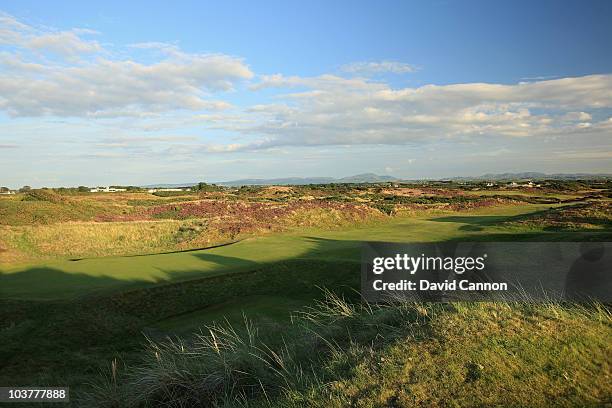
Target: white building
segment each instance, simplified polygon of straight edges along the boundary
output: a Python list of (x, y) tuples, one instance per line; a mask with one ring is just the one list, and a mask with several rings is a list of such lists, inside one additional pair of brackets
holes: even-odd
[(98, 188), (94, 188), (90, 189), (90, 192), (94, 193), (99, 192), (103, 192), (107, 193), (114, 192), (124, 192), (128, 190), (120, 188), (102, 187), (96, 187)]

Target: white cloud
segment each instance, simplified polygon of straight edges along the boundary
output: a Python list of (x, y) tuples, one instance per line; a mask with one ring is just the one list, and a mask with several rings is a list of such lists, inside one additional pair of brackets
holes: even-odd
[(185, 54), (180, 51), (178, 45), (161, 42), (144, 42), (140, 43), (129, 44), (129, 47), (137, 49), (150, 50), (155, 50), (168, 55), (177, 56), (184, 56)]
[(592, 119), (592, 115), (586, 112), (567, 112), (567, 113), (563, 115), (563, 119), (564, 119), (568, 121), (578, 121), (582, 122), (589, 121)]
[(199, 110), (212, 110), (225, 109), (231, 106), (226, 102), (206, 99), (210, 92), (231, 90), (236, 81), (250, 78), (252, 74), (248, 67), (239, 59), (224, 55), (192, 55), (179, 59), (170, 59), (150, 64), (144, 64), (128, 60), (118, 61), (99, 59), (92, 63), (67, 67), (61, 66), (49, 66), (31, 76), (25, 71), (13, 71), (0, 75), (0, 108), (13, 116), (35, 116), (46, 115), (69, 116), (106, 116), (110, 113), (121, 115), (122, 110), (131, 114), (135, 111), (156, 112), (180, 109)]
[(406, 144), (437, 140), (462, 140), (466, 137), (544, 137), (561, 134), (580, 133), (591, 127), (600, 132), (610, 132), (607, 128), (592, 121), (594, 110), (612, 108), (612, 75), (596, 75), (508, 85), (481, 83), (472, 83), (448, 85), (428, 85), (416, 88), (393, 89), (386, 83), (359, 78), (348, 79), (331, 75), (312, 77), (288, 77), (279, 74), (262, 77), (254, 89), (269, 88), (303, 88), (298, 92), (286, 93), (278, 98), (285, 102), (255, 107), (250, 113), (259, 117), (259, 124), (244, 129), (245, 133), (262, 135), (260, 142), (253, 144), (252, 149), (286, 145), (305, 145)]
[[(108, 57), (111, 53), (101, 47), (96, 41), (84, 41), (79, 34), (92, 34), (91, 30), (76, 29), (71, 31), (46, 31), (25, 25), (8, 15), (0, 14), (0, 42), (6, 45), (0, 55), (0, 109), (12, 116), (39, 116), (43, 115), (100, 117), (107, 118), (117, 116), (146, 116), (156, 112), (164, 112), (181, 109), (194, 110), (221, 110), (231, 108), (230, 104), (221, 100), (210, 99), (210, 93), (231, 90), (237, 82), (251, 78), (253, 74), (242, 59), (222, 54), (190, 54), (181, 52), (176, 46), (159, 43), (136, 44), (136, 47), (147, 49), (155, 48), (165, 50), (163, 57), (152, 63), (143, 63), (129, 59), (113, 59)], [(67, 58), (62, 61), (51, 60), (38, 53), (48, 53)], [(74, 58), (86, 54), (94, 54), (95, 58), (75, 60)]]
[(45, 50), (67, 57), (83, 54), (99, 52), (102, 48), (96, 41), (84, 41), (73, 32), (65, 31), (64, 32), (52, 33), (36, 36), (27, 41), (26, 46), (31, 49), (38, 50)]
[(103, 49), (98, 42), (91, 40), (83, 39), (81, 35), (87, 35), (98, 34), (93, 30), (78, 28), (68, 31), (57, 31), (46, 29), (42, 29), (30, 26), (19, 21), (14, 17), (6, 13), (0, 12), (0, 44), (4, 44), (19, 48), (25, 49), (38, 52), (56, 54), (63, 57), (73, 57), (82, 54), (86, 54), (99, 52)]
[[(224, 135), (205, 145), (200, 145), (201, 151), (215, 153), (261, 150), (290, 146), (411, 145), (420, 147), (427, 143), (470, 143), (474, 140), (528, 140), (535, 137), (544, 140), (560, 137), (579, 139), (583, 145), (589, 138), (610, 141), (612, 129), (612, 75), (595, 75), (509, 84), (474, 83), (395, 88), (373, 74), (386, 73), (400, 74), (414, 71), (414, 65), (391, 61), (354, 63), (343, 67), (343, 71), (357, 75), (288, 76), (283, 74), (261, 75), (251, 83), (254, 74), (242, 58), (221, 54), (186, 53), (175, 44), (152, 42), (137, 43), (121, 49), (108, 49), (84, 37), (96, 33), (88, 29), (52, 30), (29, 26), (6, 14), (0, 14), (0, 110), (14, 116), (38, 116), (83, 117), (145, 133), (188, 128)], [(245, 81), (253, 92), (247, 99), (265, 98), (250, 106), (242, 107), (230, 105), (219, 93), (235, 89)], [(106, 148), (125, 148), (131, 141), (106, 141)], [(136, 144), (172, 142), (165, 139), (131, 139)], [(147, 54), (146, 63), (136, 58)], [(229, 133), (232, 140), (222, 140)], [(173, 152), (186, 148), (175, 146)]]
[[(354, 90), (363, 89), (372, 89), (377, 86), (380, 89), (386, 89), (386, 85), (382, 83), (378, 83), (359, 78), (344, 78), (336, 75), (326, 74), (314, 77), (285, 76), (282, 74), (275, 74), (271, 75), (263, 75), (259, 77), (260, 81), (251, 87), (252, 90), (257, 90), (271, 88), (298, 88), (302, 87), (313, 88), (313, 92), (306, 94), (306, 96), (316, 96), (320, 89), (330, 90), (334, 89), (343, 90), (350, 89)], [(300, 94), (296, 94), (293, 96), (300, 96)]]
[(380, 61), (378, 62), (357, 62), (345, 65), (341, 67), (341, 70), (348, 73), (357, 74), (366, 76), (376, 74), (385, 73), (402, 74), (415, 72), (418, 69), (413, 65), (395, 61)]
[(0, 11), (0, 44), (10, 44), (21, 43), (23, 34), (30, 32), (32, 28), (20, 22), (12, 16), (8, 14), (4, 13)]
[(565, 159), (573, 159), (578, 160), (591, 159), (595, 159), (595, 160), (599, 159), (604, 160), (612, 159), (612, 151), (600, 151), (596, 152), (567, 152), (559, 153), (558, 156)]

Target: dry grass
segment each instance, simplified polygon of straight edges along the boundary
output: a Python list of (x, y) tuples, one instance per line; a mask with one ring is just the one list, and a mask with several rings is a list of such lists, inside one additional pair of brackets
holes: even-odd
[(612, 229), (612, 201), (590, 201), (559, 208), (554, 208), (541, 213), (523, 217), (507, 222), (511, 225), (534, 227), (551, 230), (608, 230)]
[(332, 228), (355, 224), (355, 223), (378, 218), (382, 216), (378, 211), (368, 209), (364, 213), (350, 212), (345, 212), (339, 209), (329, 209), (314, 208), (310, 209), (306, 209), (294, 212), (286, 217), (285, 222), (289, 225), (297, 227), (323, 227)]
[(86, 257), (154, 252), (174, 248), (179, 241), (180, 229), (186, 222), (169, 220), (151, 222), (147, 221), (103, 223), (91, 222), (69, 222), (60, 224), (3, 228), (3, 245), (15, 252), (27, 253), (32, 258), (75, 257)]
[(120, 255), (142, 254), (204, 247), (236, 239), (305, 227), (316, 227), (326, 229), (332, 229), (367, 221), (381, 214), (364, 206), (361, 210), (347, 210), (313, 207), (315, 208), (300, 208), (280, 214), (275, 217), (257, 217), (244, 211), (244, 216), (220, 216), (204, 218), (117, 221), (113, 222), (67, 222), (37, 225), (15, 226), (0, 226), (2, 234), (0, 238), (0, 264), (26, 263), (55, 258), (75, 258)]

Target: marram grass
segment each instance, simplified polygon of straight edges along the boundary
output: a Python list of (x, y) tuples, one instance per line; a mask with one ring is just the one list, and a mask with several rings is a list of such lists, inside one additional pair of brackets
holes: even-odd
[(612, 313), (602, 304), (516, 303), (460, 303), (438, 304), (406, 303), (375, 305), (348, 302), (328, 291), (324, 300), (296, 314), (291, 325), (281, 333), (271, 333), (247, 320), (238, 328), (228, 323), (204, 328), (188, 340), (151, 341), (141, 364), (116, 371), (116, 364), (111, 367), (111, 374), (91, 388), (84, 401), (87, 406), (114, 407), (166, 406), (171, 407), (339, 407), (532, 406), (601, 406), (612, 398)]

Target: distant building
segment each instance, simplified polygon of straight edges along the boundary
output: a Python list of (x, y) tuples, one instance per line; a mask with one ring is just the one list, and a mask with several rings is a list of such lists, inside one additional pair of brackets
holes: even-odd
[(513, 187), (532, 188), (536, 188), (541, 187), (541, 184), (536, 184), (532, 181), (528, 181), (523, 184), (520, 184), (516, 182), (512, 182), (508, 184), (509, 187)]
[(15, 193), (15, 191), (10, 190), (8, 191), (0, 191), (0, 195), (14, 195)]
[(121, 188), (101, 187), (96, 187), (98, 188), (94, 188), (90, 189), (90, 192), (94, 193), (99, 192), (109, 193), (114, 192), (124, 192), (128, 190)]

